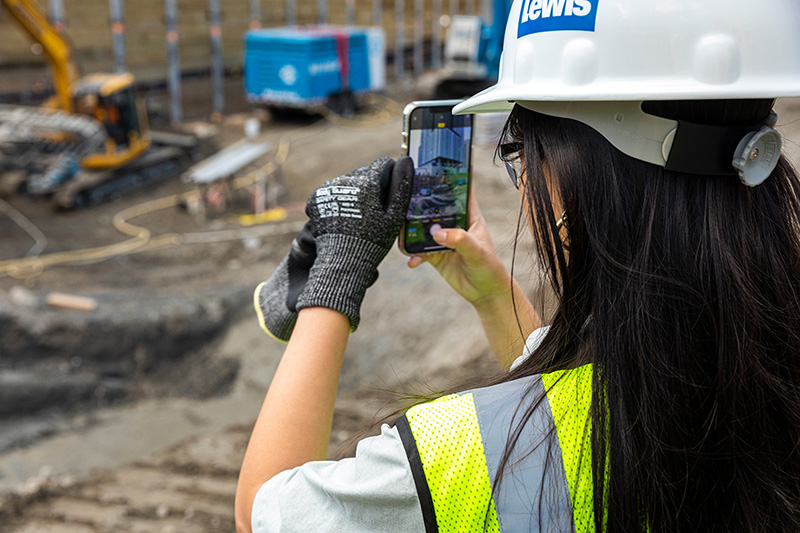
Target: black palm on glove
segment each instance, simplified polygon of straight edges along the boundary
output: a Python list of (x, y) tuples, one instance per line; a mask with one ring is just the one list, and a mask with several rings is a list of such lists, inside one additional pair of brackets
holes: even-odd
[(297, 319), (296, 301), (307, 283), (310, 269), (316, 258), (316, 247), (311, 229), (311, 222), (308, 221), (293, 241), (289, 252), (279, 265), (274, 274), (266, 281), (261, 283), (256, 289), (254, 297), (254, 302), (260, 325), (272, 337), (285, 343), (289, 340)]
[(321, 306), (335, 309), (349, 316), (353, 332), (358, 325), (360, 304), (366, 290), (378, 278), (377, 266), (390, 249), (399, 230), (408, 206), (414, 168), (410, 158), (403, 158), (396, 163), (388, 158), (382, 158), (365, 167), (325, 183), (310, 196), (306, 211), (310, 219), (294, 240), (289, 253), (269, 280), (259, 285), (255, 293), (255, 305), (262, 328), (275, 338), (284, 342), (288, 341), (297, 319), (297, 312), (304, 307)]
[(286, 307), (293, 312), (298, 312), (296, 307), (298, 299), (308, 280), (309, 272), (316, 258), (316, 247), (311, 226), (310, 220), (295, 238), (292, 243), (290, 252), (287, 257), (288, 281), (288, 291), (286, 297)]

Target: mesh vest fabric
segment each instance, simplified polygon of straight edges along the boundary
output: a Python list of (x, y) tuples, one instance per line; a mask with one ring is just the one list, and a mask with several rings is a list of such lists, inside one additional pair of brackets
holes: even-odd
[[(485, 450), (476, 410), (476, 396), (470, 393), (445, 397), (410, 409), (397, 423), (402, 438), (404, 432), (400, 422), (408, 425), (416, 459), (410, 459), (413, 472), (417, 461), (421, 463), (420, 479), (415, 479), (421, 501), (423, 492), (430, 494), (435, 519), (427, 531), (454, 532), (480, 531), (499, 532), (501, 526), (492, 495), (492, 484), (487, 465), (487, 452), (497, 453), (497, 449)], [(587, 365), (577, 369), (544, 374), (541, 378), (551, 411), (567, 484), (572, 512), (572, 519), (576, 533), (595, 532), (591, 456), (591, 422), (589, 417), (592, 394), (592, 366)], [(536, 490), (541, 488), (541, 479), (531, 480), (528, 489), (534, 499)], [(505, 446), (505, 439), (501, 439), (495, 446)], [(536, 505), (536, 501), (532, 499), (528, 505)], [(423, 515), (427, 508), (423, 500)], [(520, 382), (519, 387), (528, 386)]]
[(423, 404), (410, 409), (405, 416), (413, 433), (434, 507), (439, 532), (500, 532), (491, 492), (491, 485), (472, 394), (446, 396), (428, 404)]
[(595, 531), (591, 442), (591, 427), (590, 410), (592, 398), (592, 365), (585, 365), (576, 369), (543, 374), (542, 378), (554, 420), (559, 441), (567, 481), (572, 502), (573, 516), (576, 533), (587, 533)]

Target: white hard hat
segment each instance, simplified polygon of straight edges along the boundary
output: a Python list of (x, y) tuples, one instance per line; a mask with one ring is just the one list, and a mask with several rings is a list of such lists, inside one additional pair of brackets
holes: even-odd
[[(635, 158), (667, 167), (679, 123), (641, 112), (641, 101), (652, 100), (750, 99), (800, 96), (800, 0), (515, 0), (507, 22), (498, 83), (455, 107), (454, 113), (510, 111), (514, 103), (546, 114), (579, 120), (595, 128), (621, 151)], [(768, 152), (780, 151), (780, 136), (772, 129), (766, 138)], [(741, 179), (752, 186), (752, 177), (745, 178), (740, 170)], [(760, 140), (749, 138), (739, 148)], [(754, 134), (762, 125), (754, 125)]]

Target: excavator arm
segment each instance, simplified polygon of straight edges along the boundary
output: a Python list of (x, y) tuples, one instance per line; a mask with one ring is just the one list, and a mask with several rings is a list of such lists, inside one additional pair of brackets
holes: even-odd
[(61, 109), (68, 112), (74, 112), (74, 106), (71, 95), (71, 86), (77, 79), (77, 70), (72, 59), (71, 48), (65, 39), (54, 30), (41, 9), (33, 0), (0, 0), (0, 4), (2, 4), (31, 38), (42, 46), (52, 69), (54, 86)]

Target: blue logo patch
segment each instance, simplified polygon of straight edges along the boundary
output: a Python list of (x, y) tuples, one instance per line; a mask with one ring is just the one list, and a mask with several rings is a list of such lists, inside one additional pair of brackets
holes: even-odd
[(599, 0), (524, 0), (522, 7), (518, 28), (518, 38), (530, 34), (543, 32), (571, 30), (582, 31), (594, 31)]

